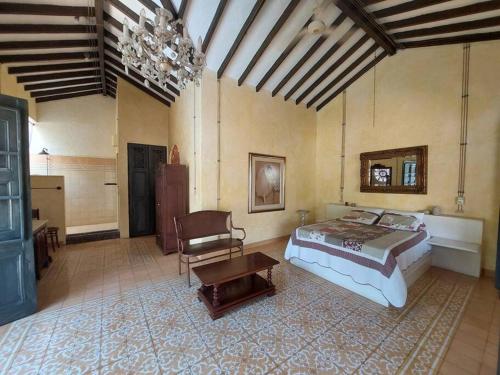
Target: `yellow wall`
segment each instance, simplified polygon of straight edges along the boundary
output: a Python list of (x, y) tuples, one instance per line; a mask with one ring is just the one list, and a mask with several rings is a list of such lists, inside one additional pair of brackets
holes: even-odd
[(18, 84), (15, 75), (8, 75), (8, 66), (0, 64), (0, 93), (6, 95), (26, 99), (28, 102), (29, 111), (29, 115), (32, 119), (37, 120), (37, 105), (35, 99), (30, 97), (29, 92), (26, 92), (22, 84)]
[[(434, 205), (442, 206), (444, 214), (456, 214), (454, 201), (457, 194), (461, 107), (462, 45), (454, 45), (401, 51), (377, 65), (376, 74), (375, 115), (373, 104), (373, 70), (354, 83), (347, 91), (346, 160), (344, 200), (362, 205), (415, 210), (425, 209)], [(486, 219), (483, 246), (483, 267), (494, 270), (500, 193), (500, 71), (500, 42), (472, 43), (471, 54), (469, 100), (469, 131), (465, 193), (466, 202), (464, 215)], [(422, 195), (359, 193), (359, 153), (363, 152), (428, 144), (428, 194)], [(339, 202), (342, 105), (341, 95), (317, 114), (316, 207), (318, 218), (324, 217), (324, 207), (327, 202)]]
[[(233, 220), (235, 225), (245, 227), (248, 236), (246, 243), (256, 242), (289, 234), (298, 222), (297, 209), (303, 208), (313, 210), (314, 206), (315, 122), (315, 112), (279, 98), (273, 98), (267, 93), (257, 93), (251, 88), (246, 86), (238, 87), (235, 81), (224, 78), (221, 82), (221, 150), (220, 209), (233, 211)], [(196, 88), (196, 100), (191, 87), (183, 91), (180, 97), (172, 107), (170, 121), (170, 143), (179, 145), (182, 163), (188, 164), (190, 171), (191, 210), (217, 208), (217, 81), (213, 72), (206, 71), (200, 88)], [(250, 152), (270, 154), (286, 157), (286, 211), (248, 214), (248, 156)], [(193, 113), (197, 117), (195, 130), (193, 130)], [(194, 190), (194, 169), (196, 169), (196, 194)], [(195, 141), (197, 153), (195, 158), (193, 151)]]
[(117, 126), (118, 144), (117, 167), (117, 174), (119, 189), (119, 226), (121, 237), (129, 237), (128, 201), (128, 181), (127, 158), (127, 143), (137, 143), (166, 146), (168, 145), (169, 111), (168, 107), (139, 90), (132, 85), (118, 77), (116, 105), (117, 105)]

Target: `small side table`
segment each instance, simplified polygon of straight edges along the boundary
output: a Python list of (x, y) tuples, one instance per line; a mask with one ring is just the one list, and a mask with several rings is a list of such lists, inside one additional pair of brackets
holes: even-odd
[(302, 226), (306, 225), (306, 221), (307, 215), (308, 215), (310, 211), (308, 210), (302, 209), (300, 209), (295, 212), (297, 212), (299, 216), (299, 220), (300, 226)]

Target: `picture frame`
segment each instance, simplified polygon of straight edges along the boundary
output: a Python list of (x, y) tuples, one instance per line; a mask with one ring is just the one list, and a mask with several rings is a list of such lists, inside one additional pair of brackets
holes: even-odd
[(285, 179), (286, 157), (254, 153), (249, 153), (249, 188), (248, 192), (249, 196), (248, 209), (249, 213), (267, 212), (274, 211), (285, 210)]

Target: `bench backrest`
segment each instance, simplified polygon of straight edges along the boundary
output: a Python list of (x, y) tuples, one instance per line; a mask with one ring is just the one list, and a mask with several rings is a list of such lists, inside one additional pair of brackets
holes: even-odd
[(231, 212), (208, 210), (190, 213), (184, 216), (174, 218), (177, 235), (178, 240), (186, 241), (188, 240), (219, 235), (231, 234)]

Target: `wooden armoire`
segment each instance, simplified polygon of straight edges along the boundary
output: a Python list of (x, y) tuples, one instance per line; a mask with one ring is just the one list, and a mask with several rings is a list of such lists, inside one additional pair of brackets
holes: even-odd
[(156, 196), (156, 242), (164, 254), (168, 254), (177, 251), (177, 246), (175, 228), (173, 218), (177, 216), (183, 216), (189, 212), (188, 203), (189, 198), (188, 189), (188, 171), (186, 165), (174, 165), (161, 163), (156, 170), (156, 184), (155, 188)]

